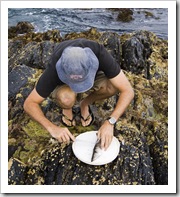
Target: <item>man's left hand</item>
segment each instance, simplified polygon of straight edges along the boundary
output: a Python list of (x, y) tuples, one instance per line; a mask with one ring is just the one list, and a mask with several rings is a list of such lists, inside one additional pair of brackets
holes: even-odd
[(112, 125), (107, 121), (105, 121), (98, 131), (98, 139), (101, 139), (101, 149), (107, 150), (107, 149), (111, 143), (112, 139), (113, 139), (114, 125)]

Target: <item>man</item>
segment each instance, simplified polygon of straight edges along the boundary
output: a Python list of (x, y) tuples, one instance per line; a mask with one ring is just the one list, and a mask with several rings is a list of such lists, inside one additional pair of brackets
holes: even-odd
[[(108, 119), (103, 121), (104, 122), (98, 131), (98, 136), (101, 140), (101, 148), (107, 149), (111, 142), (113, 135), (114, 125), (130, 103), (134, 96), (134, 92), (129, 82), (118, 64), (112, 56), (107, 51), (104, 46), (90, 40), (84, 39), (78, 39), (61, 42), (55, 49), (48, 66), (38, 81), (36, 86), (25, 101), (24, 106), (25, 111), (34, 119), (41, 124), (44, 128), (48, 130), (50, 134), (60, 142), (69, 143), (70, 140), (75, 140), (75, 138), (68, 129), (68, 126), (75, 126), (74, 113), (72, 108), (76, 101), (76, 97), (81, 93), (89, 91), (89, 95), (80, 102), (81, 122), (83, 126), (87, 126), (91, 124), (93, 120), (93, 115), (89, 106), (95, 102), (95, 101), (105, 99), (114, 95), (119, 92), (120, 95), (114, 110)], [(62, 121), (67, 127), (60, 127), (55, 125), (45, 117), (39, 105), (40, 105), (43, 100), (51, 94), (56, 99), (62, 109)]]

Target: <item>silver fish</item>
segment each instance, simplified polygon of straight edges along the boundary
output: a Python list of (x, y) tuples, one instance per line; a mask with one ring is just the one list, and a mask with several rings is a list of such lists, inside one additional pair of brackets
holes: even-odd
[(96, 143), (93, 149), (92, 157), (91, 158), (91, 162), (92, 162), (98, 158), (102, 155), (101, 143), (101, 139), (97, 139)]

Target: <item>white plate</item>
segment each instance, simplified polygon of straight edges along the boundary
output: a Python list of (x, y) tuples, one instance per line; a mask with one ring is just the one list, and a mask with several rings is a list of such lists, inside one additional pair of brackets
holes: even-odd
[(102, 151), (102, 152), (101, 156), (92, 162), (91, 161), (91, 160), (93, 149), (97, 139), (97, 134), (96, 136), (97, 131), (90, 131), (88, 132), (83, 133), (79, 135), (78, 135), (72, 145), (72, 148), (75, 155), (78, 159), (87, 164), (94, 165), (103, 165), (109, 163), (114, 160), (117, 156), (119, 152), (120, 147), (120, 143), (114, 136), (110, 145), (106, 151)]

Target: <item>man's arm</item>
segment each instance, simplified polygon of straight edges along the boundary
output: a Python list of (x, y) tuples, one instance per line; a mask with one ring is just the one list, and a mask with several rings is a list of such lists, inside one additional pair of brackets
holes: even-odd
[(70, 139), (75, 140), (75, 138), (67, 128), (62, 128), (55, 125), (46, 118), (43, 113), (40, 107), (40, 105), (44, 99), (44, 98), (40, 96), (37, 92), (35, 88), (33, 90), (27, 98), (24, 103), (24, 109), (26, 112), (28, 114), (36, 121), (42, 125), (45, 129), (49, 131), (50, 134), (60, 142), (69, 142)]
[[(124, 74), (122, 70), (121, 71), (116, 77), (115, 77), (111, 79), (110, 80), (113, 85), (120, 93), (119, 98), (118, 100), (115, 108), (111, 115), (111, 117), (113, 117), (117, 120), (123, 114), (125, 110), (128, 106), (134, 97), (134, 92), (130, 83)], [(112, 125), (108, 122), (110, 121), (105, 121), (104, 123), (99, 130), (98, 135), (100, 139), (101, 137), (101, 147), (107, 149), (110, 144), (112, 140), (113, 136), (114, 125)]]
[(111, 116), (116, 118), (116, 120), (123, 114), (125, 110), (128, 106), (134, 97), (134, 91), (130, 83), (127, 78), (124, 74), (122, 70), (121, 70), (120, 74), (115, 77), (111, 79), (110, 80), (113, 85), (119, 90), (120, 94), (118, 101), (114, 110), (111, 115)]

